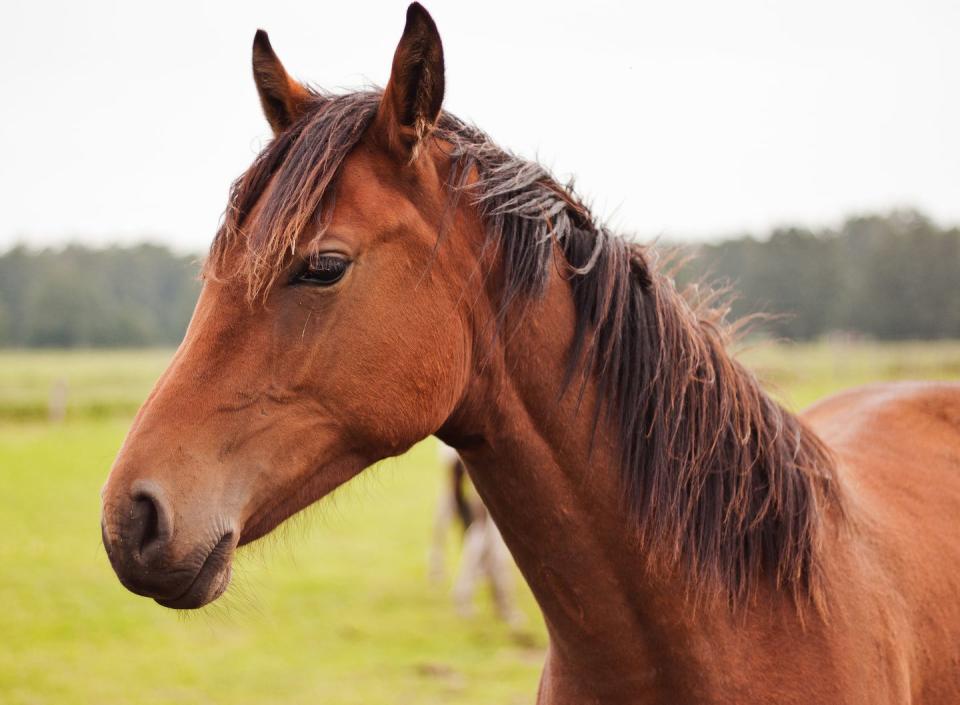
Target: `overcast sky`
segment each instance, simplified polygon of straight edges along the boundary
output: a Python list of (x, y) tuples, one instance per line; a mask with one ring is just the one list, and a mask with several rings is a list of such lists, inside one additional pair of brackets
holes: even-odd
[[(957, 0), (651, 1), (614, 2), (424, 1), (439, 26), (446, 53), (447, 109), (478, 124), (503, 145), (544, 162), (563, 177), (574, 175), (580, 189), (615, 226), (643, 237), (695, 238), (766, 229), (782, 223), (832, 224), (848, 213), (914, 205), (943, 223), (960, 223), (960, 4)], [(104, 2), (3, 1), (0, 11), (0, 250), (19, 240), (39, 245), (71, 239), (97, 243), (149, 239), (193, 251), (205, 250), (224, 207), (229, 183), (243, 171), (269, 136), (250, 77), (250, 45), (257, 26), (265, 28), (291, 75), (330, 89), (384, 83), (404, 19), (405, 2)]]

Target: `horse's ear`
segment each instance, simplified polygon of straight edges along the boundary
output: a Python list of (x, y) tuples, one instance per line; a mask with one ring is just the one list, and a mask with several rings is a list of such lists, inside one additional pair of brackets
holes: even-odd
[(384, 92), (376, 117), (375, 128), (393, 151), (410, 160), (416, 157), (420, 144), (433, 128), (440, 114), (444, 92), (444, 61), (441, 40), (433, 19), (419, 3), (415, 2), (408, 7), (404, 31), (394, 55), (390, 79)]
[(306, 88), (289, 76), (273, 50), (266, 32), (261, 29), (256, 32), (253, 44), (252, 61), (254, 79), (265, 115), (275, 135), (279, 134), (293, 123), (305, 110), (311, 96)]

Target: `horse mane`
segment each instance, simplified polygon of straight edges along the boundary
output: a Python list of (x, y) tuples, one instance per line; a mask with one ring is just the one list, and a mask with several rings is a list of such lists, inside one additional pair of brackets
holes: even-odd
[[(725, 309), (711, 290), (694, 287), (681, 290), (654, 251), (616, 235), (595, 218), (570, 185), (560, 185), (545, 168), (500, 148), (483, 132), (444, 111), (433, 134), (443, 144), (452, 164), (448, 185), (451, 203), (466, 194), (486, 225), (488, 248), (496, 253), (502, 270), (500, 318), (515, 304), (542, 296), (557, 258), (571, 283), (576, 313), (573, 348), (568, 357), (566, 387), (582, 387), (591, 376), (597, 383), (599, 406), (594, 424), (602, 418), (617, 425), (623, 495), (642, 548), (650, 558), (687, 570), (695, 595), (714, 591), (738, 605), (748, 600), (762, 580), (822, 604), (820, 552), (826, 506), (843, 509), (833, 460), (823, 443), (796, 417), (771, 399), (753, 376), (725, 350), (737, 326), (724, 323)], [(337, 171), (373, 119), (382, 94), (375, 90), (336, 96), (313, 93), (314, 107), (264, 149), (247, 172), (233, 184), (227, 210), (206, 265), (205, 276), (222, 276), (230, 243), (242, 238), (245, 252), (231, 274), (244, 277), (252, 300), (273, 283), (305, 229), (320, 223), (316, 237), (321, 237)], [(264, 210), (247, 231), (246, 218), (258, 201)]]

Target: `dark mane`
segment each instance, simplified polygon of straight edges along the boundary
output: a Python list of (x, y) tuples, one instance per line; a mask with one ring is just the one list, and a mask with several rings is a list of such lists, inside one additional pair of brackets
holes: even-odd
[[(500, 149), (481, 131), (444, 112), (434, 135), (448, 145), (453, 166), (448, 186), (452, 200), (465, 194), (474, 203), (487, 227), (488, 245), (498, 256), (503, 275), (501, 310), (543, 294), (558, 249), (573, 287), (577, 318), (566, 383), (576, 390), (591, 373), (598, 386), (602, 417), (618, 426), (624, 496), (647, 554), (687, 570), (698, 593), (714, 590), (741, 604), (764, 578), (800, 597), (820, 598), (819, 548), (825, 506), (841, 507), (832, 459), (822, 443), (800, 420), (765, 395), (756, 379), (725, 351), (731, 328), (723, 323), (723, 311), (710, 293), (680, 292), (652, 251), (617, 236), (596, 220), (570, 187), (561, 185), (541, 166)], [(377, 91), (335, 96), (315, 94), (315, 108), (266, 147), (248, 171), (234, 184), (223, 224), (214, 241), (206, 275), (225, 276), (225, 255), (232, 242), (242, 239), (246, 251), (237, 270), (226, 274), (245, 277), (251, 299), (260, 295), (275, 277), (309, 223), (321, 222), (338, 169), (372, 120), (381, 96)], [(263, 214), (247, 233), (244, 224), (255, 203), (262, 200)], [(467, 188), (465, 177), (473, 168), (480, 178)]]

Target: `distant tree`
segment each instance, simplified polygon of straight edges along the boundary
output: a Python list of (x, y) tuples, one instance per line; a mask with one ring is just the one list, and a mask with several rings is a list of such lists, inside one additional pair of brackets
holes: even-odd
[(4, 305), (2, 300), (0, 300), (0, 347), (8, 346), (8, 316), (5, 305)]
[(766, 329), (775, 335), (797, 338), (813, 337), (829, 327), (832, 323), (834, 300), (830, 294), (837, 289), (838, 272), (833, 254), (834, 244), (807, 230), (791, 228), (774, 231), (767, 240), (757, 240), (749, 237), (702, 247), (699, 254), (697, 266), (730, 286), (734, 296), (733, 310), (735, 315), (761, 312), (776, 315), (766, 323)]
[(827, 229), (816, 232), (797, 228), (774, 230), (766, 240), (747, 236), (701, 246), (687, 276), (703, 276), (729, 283), (735, 294), (734, 315), (761, 312), (777, 315), (763, 327), (771, 334), (805, 340), (833, 331), (853, 332), (884, 339), (960, 337), (960, 230), (942, 230), (916, 210), (849, 218), (838, 231)]
[(65, 248), (30, 251), (23, 247), (17, 247), (0, 256), (0, 306), (6, 314), (0, 344), (10, 346), (50, 346), (63, 347), (173, 345), (182, 338), (199, 290), (196, 258), (175, 255), (165, 248), (153, 245), (94, 249), (72, 245)]

